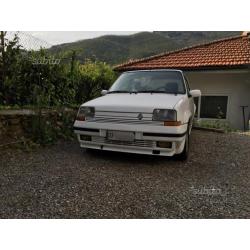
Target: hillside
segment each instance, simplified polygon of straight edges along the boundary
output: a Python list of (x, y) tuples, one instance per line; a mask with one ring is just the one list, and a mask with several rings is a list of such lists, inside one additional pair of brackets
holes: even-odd
[(184, 32), (179, 31), (175, 32), (163, 31), (157, 31), (153, 32), (142, 32), (131, 35), (123, 36), (113, 35), (109, 35), (96, 38), (83, 40), (75, 42), (58, 45), (52, 47), (48, 50), (54, 54), (62, 54), (67, 57), (71, 54), (73, 50), (76, 51), (76, 58), (82, 62), (88, 59), (104, 61), (110, 64), (116, 64), (132, 59), (145, 57), (159, 53), (192, 45), (206, 42), (226, 37), (238, 35), (242, 32), (194, 32), (190, 31)]
[(207, 42), (223, 38), (235, 36), (241, 34), (241, 32), (233, 31), (184, 31), (186, 32), (178, 31), (157, 31), (153, 33), (159, 34), (167, 38), (172, 40), (176, 42), (177, 47), (184, 47), (193, 45)]

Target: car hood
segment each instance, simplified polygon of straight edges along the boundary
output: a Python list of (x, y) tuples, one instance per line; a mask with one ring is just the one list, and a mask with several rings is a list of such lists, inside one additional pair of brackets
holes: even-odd
[(115, 111), (132, 112), (130, 111), (137, 112), (153, 112), (153, 110), (157, 108), (166, 109), (173, 109), (176, 104), (182, 99), (184, 95), (178, 95), (162, 93), (139, 93), (135, 94), (123, 93), (115, 93), (111, 94), (108, 94), (85, 103), (81, 106), (88, 106), (95, 107), (98, 112), (98, 110), (107, 111)]

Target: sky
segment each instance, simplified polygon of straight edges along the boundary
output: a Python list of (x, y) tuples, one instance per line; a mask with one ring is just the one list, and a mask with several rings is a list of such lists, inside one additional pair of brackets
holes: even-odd
[(137, 33), (137, 31), (29, 31), (25, 33), (27, 33), (42, 40), (43, 40), (52, 45), (70, 42), (97, 37), (104, 35), (110, 34), (119, 35), (127, 35), (135, 33)]

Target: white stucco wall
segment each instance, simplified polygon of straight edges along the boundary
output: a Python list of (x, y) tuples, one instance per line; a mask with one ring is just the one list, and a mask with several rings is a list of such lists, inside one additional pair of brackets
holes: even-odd
[(248, 119), (250, 112), (250, 70), (223, 70), (219, 71), (200, 71), (184, 72), (187, 78), (191, 89), (200, 89), (203, 95), (228, 95), (227, 120), (233, 128), (239, 129), (243, 129), (243, 119), (241, 105), (247, 105), (246, 112), (246, 116)]

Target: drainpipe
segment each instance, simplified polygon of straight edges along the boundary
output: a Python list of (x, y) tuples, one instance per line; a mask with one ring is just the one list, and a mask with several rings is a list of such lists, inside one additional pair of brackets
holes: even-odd
[(247, 106), (240, 106), (242, 109), (243, 120), (243, 124), (244, 132), (246, 131), (246, 121), (245, 112), (245, 108), (249, 107)]
[(247, 124), (248, 128), (247, 128), (249, 132), (250, 130), (250, 112), (248, 113)]

